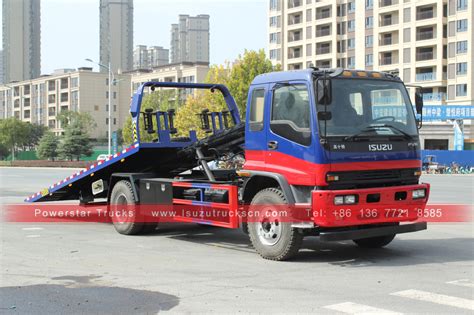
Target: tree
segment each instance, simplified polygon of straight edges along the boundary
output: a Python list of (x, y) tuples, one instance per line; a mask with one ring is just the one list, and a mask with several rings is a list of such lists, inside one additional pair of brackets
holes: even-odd
[(96, 126), (95, 121), (89, 113), (68, 111), (63, 111), (56, 117), (60, 121), (64, 131), (64, 135), (58, 147), (58, 156), (63, 159), (73, 160), (75, 158), (79, 160), (81, 155), (89, 156), (93, 153), (88, 132), (89, 129)]
[(117, 132), (117, 143), (119, 146), (123, 145), (124, 141), (123, 136), (123, 129), (119, 129), (115, 132)]
[(25, 123), (16, 118), (9, 118), (0, 120), (0, 144), (1, 144), (10, 149), (12, 154), (13, 159), (16, 147), (22, 145), (27, 142), (28, 134), (28, 128), (27, 123)]
[(264, 50), (262, 49), (258, 51), (245, 51), (243, 55), (239, 55), (239, 58), (235, 61), (226, 84), (234, 98), (239, 109), (241, 117), (245, 117), (248, 91), (251, 83), (256, 76), (265, 73), (273, 71), (280, 71), (280, 66), (274, 68), (270, 60), (266, 58)]
[(65, 128), (64, 127), (65, 132), (62, 141), (59, 145), (58, 152), (60, 159), (72, 160), (74, 159), (79, 160), (81, 155), (89, 156), (93, 153), (92, 148), (88, 134), (83, 132), (83, 127), (80, 122), (76, 121), (71, 123)]
[(4, 160), (9, 154), (9, 150), (4, 144), (0, 143), (0, 159)]
[[(198, 138), (202, 138), (206, 136), (206, 134), (201, 127), (201, 120), (199, 115), (203, 110), (207, 109), (211, 112), (219, 112), (227, 109), (225, 101), (221, 93), (216, 90), (212, 92), (208, 90), (198, 90), (192, 96), (188, 96), (184, 105), (178, 108), (176, 115), (175, 124), (179, 136), (189, 136), (189, 130), (196, 130)], [(206, 77), (205, 83), (225, 84), (229, 77), (230, 70), (228, 66), (220, 65), (212, 65)]]
[(26, 139), (25, 143), (22, 145), (28, 148), (33, 148), (38, 145), (40, 140), (43, 136), (47, 130), (47, 127), (42, 125), (26, 123), (28, 137)]
[(63, 129), (65, 129), (71, 124), (77, 123), (76, 128), (80, 128), (84, 134), (88, 134), (88, 130), (91, 128), (95, 128), (96, 124), (93, 118), (89, 113), (85, 112), (80, 112), (65, 110), (67, 111), (61, 111), (61, 113), (57, 115), (57, 120), (59, 120)]
[[(239, 109), (241, 117), (245, 117), (247, 97), (249, 88), (251, 83), (256, 76), (264, 73), (280, 69), (279, 65), (275, 70), (269, 60), (266, 57), (263, 49), (259, 51), (245, 51), (243, 56), (239, 56), (231, 69), (228, 65), (215, 65), (211, 67), (206, 78), (205, 83), (225, 84), (234, 98)], [(201, 130), (201, 126), (199, 114), (204, 109), (208, 109), (211, 111), (220, 111), (228, 109), (223, 97), (219, 92), (204, 91), (195, 93), (193, 97), (188, 97), (184, 106), (180, 107), (177, 112), (176, 119), (176, 126), (180, 135), (185, 136), (191, 128), (196, 130), (199, 138), (204, 137), (205, 133)]]
[[(178, 94), (176, 90), (164, 89), (158, 89), (151, 93), (144, 96), (141, 106), (141, 111), (144, 111), (146, 109), (150, 109), (164, 111), (171, 109), (175, 109), (179, 107), (179, 99)], [(130, 115), (125, 122), (122, 131), (122, 135), (123, 141), (127, 144), (133, 144), (133, 133), (132, 120)], [(140, 135), (141, 141), (146, 142), (150, 142), (156, 138), (156, 134), (149, 134), (144, 130), (143, 116), (141, 115), (139, 120), (140, 124)], [(153, 119), (154, 126), (154, 130), (156, 130), (156, 121), (157, 120)]]
[(58, 150), (58, 138), (51, 132), (46, 132), (39, 142), (37, 152), (37, 156), (41, 159), (49, 159), (54, 161), (54, 160), (58, 155), (57, 148)]
[(201, 122), (199, 114), (205, 109), (209, 109), (210, 112), (217, 111), (222, 111), (223, 107), (221, 103), (212, 102), (212, 96), (206, 95), (208, 96), (189, 96), (186, 101), (184, 105), (179, 108), (178, 109), (176, 114), (175, 125), (178, 131), (178, 136), (188, 136), (190, 130), (196, 130), (198, 138), (203, 138), (206, 134), (201, 127)]

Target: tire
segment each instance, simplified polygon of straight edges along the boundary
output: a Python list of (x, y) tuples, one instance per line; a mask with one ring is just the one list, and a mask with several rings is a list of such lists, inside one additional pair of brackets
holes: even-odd
[(395, 238), (395, 234), (391, 234), (393, 235), (389, 235), (377, 237), (368, 238), (360, 239), (353, 240), (353, 242), (357, 244), (359, 247), (366, 248), (381, 248), (389, 244)]
[[(115, 184), (112, 191), (110, 201), (112, 211), (118, 210), (118, 205), (133, 205), (137, 203), (137, 201), (133, 193), (133, 190), (130, 182), (126, 180), (121, 180)], [(117, 232), (121, 234), (128, 235), (135, 235), (139, 234), (143, 231), (145, 224), (140, 222), (136, 222), (137, 216), (135, 213), (135, 220), (126, 219), (127, 217), (123, 218), (112, 215), (112, 221)]]
[[(291, 227), (291, 222), (279, 222), (278, 219), (267, 218), (263, 215), (255, 222), (247, 222), (248, 230), (250, 239), (253, 246), (257, 252), (262, 258), (271, 260), (280, 261), (287, 260), (294, 256), (301, 247), (303, 236), (297, 229)], [(274, 204), (278, 205), (287, 204), (287, 200), (281, 190), (277, 188), (268, 188), (262, 190), (255, 195), (251, 203), (253, 205), (263, 204), (268, 205)]]

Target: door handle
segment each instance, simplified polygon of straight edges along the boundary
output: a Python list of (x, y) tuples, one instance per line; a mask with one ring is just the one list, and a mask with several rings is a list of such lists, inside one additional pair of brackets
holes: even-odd
[(277, 149), (278, 147), (278, 142), (276, 141), (269, 141), (267, 144), (268, 149), (273, 150)]

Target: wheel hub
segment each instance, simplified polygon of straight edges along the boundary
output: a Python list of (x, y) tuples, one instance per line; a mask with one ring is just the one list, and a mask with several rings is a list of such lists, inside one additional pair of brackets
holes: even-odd
[(128, 205), (129, 203), (126, 196), (124, 194), (120, 194), (117, 199), (116, 203), (113, 207), (113, 209), (114, 213), (112, 214), (114, 219), (115, 223), (120, 224), (124, 224), (128, 222), (127, 218), (122, 216), (123, 215), (116, 215), (120, 213), (121, 207), (119, 206)]
[(277, 220), (272, 220), (265, 218), (257, 225), (257, 230), (259, 238), (262, 244), (273, 246), (280, 240), (281, 236), (281, 223)]

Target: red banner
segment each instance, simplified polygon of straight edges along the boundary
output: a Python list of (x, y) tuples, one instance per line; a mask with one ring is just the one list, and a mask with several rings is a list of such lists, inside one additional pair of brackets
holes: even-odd
[(400, 208), (380, 206), (368, 207), (363, 207), (355, 205), (333, 206), (327, 209), (318, 209), (309, 205), (263, 205), (241, 206), (236, 209), (227, 209), (219, 207), (196, 205), (161, 205), (157, 204), (147, 205), (88, 205), (40, 203), (36, 204), (9, 204), (0, 206), (3, 222), (44, 223), (108, 222), (114, 221), (123, 222), (206, 222), (211, 224), (215, 222), (229, 222), (236, 219), (242, 222), (260, 222), (264, 220), (275, 220), (294, 223), (305, 222), (313, 222), (317, 225), (326, 226), (346, 226), (385, 222), (404, 222), (408, 221), (443, 222), (447, 223), (456, 222), (472, 222), (473, 216), (473, 206), (457, 204), (430, 204), (422, 208), (413, 207)]

